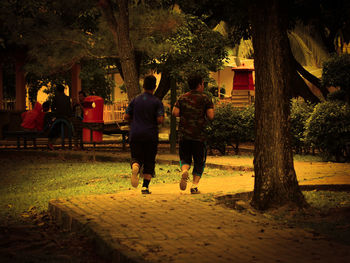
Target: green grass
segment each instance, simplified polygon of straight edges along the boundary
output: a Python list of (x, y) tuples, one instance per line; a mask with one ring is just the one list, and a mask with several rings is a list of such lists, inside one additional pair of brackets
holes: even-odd
[(324, 161), (321, 156), (317, 155), (301, 155), (298, 154), (294, 155), (294, 161), (298, 161), (311, 162), (322, 162)]
[(329, 209), (337, 208), (348, 207), (350, 206), (350, 193), (348, 192), (323, 191), (303, 191), (303, 193), (305, 197), (307, 202), (313, 207), (319, 210), (324, 213), (325, 213), (329, 211)]
[[(0, 219), (5, 219), (9, 217), (13, 219), (19, 219), (33, 212), (37, 213), (47, 210), (49, 200), (59, 198), (67, 198), (80, 195), (103, 194), (115, 193), (121, 191), (130, 189), (130, 167), (129, 163), (96, 162), (87, 162), (76, 160), (61, 160), (50, 157), (45, 158), (28, 156), (24, 157), (16, 156), (14, 152), (11, 156), (1, 156), (0, 161)], [(175, 165), (156, 165), (156, 177), (152, 180), (152, 184), (167, 183), (174, 183), (179, 181), (179, 167)], [(206, 168), (204, 176), (213, 176), (234, 175), (238, 172)]]

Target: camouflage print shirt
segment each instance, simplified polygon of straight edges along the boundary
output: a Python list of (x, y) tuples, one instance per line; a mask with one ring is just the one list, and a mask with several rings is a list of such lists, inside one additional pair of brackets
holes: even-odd
[(179, 135), (180, 140), (186, 139), (187, 140), (206, 141), (206, 138), (204, 129), (207, 121), (206, 114), (207, 109), (213, 108), (213, 104), (211, 100), (207, 95), (203, 93), (198, 91), (193, 90), (180, 96), (178, 100), (175, 105), (175, 107), (179, 108), (180, 112)]

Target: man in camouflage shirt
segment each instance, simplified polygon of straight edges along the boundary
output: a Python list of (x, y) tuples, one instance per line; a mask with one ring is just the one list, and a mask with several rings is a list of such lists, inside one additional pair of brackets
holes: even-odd
[(206, 138), (204, 130), (207, 120), (212, 120), (214, 117), (214, 107), (212, 102), (208, 96), (203, 93), (204, 87), (203, 77), (197, 75), (193, 75), (188, 80), (188, 84), (191, 90), (180, 97), (174, 106), (172, 113), (175, 117), (180, 117), (179, 130), (179, 152), (181, 172), (180, 189), (185, 190), (187, 185), (187, 181), (189, 176), (189, 170), (193, 159), (194, 165), (192, 173), (193, 177), (193, 182), (190, 190), (192, 195), (199, 193), (198, 188), (198, 184), (203, 173), (206, 159)]

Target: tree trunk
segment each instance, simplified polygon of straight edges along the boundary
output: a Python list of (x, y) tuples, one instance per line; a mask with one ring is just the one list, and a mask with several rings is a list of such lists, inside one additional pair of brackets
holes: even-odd
[(117, 17), (115, 17), (113, 10), (112, 5), (110, 0), (99, 0), (99, 5), (113, 35), (117, 46), (118, 54), (121, 64), (122, 69), (122, 73), (128, 96), (129, 101), (136, 97), (140, 92), (138, 74), (136, 64), (135, 52), (129, 36), (129, 19), (128, 4), (128, 0), (117, 0), (117, 4), (118, 8)]
[[(170, 139), (169, 137), (170, 145), (170, 153), (175, 154), (176, 152), (177, 131), (176, 130), (176, 117), (171, 114), (170, 119)], [(173, 78), (171, 78), (171, 106), (170, 111), (171, 113), (176, 102), (176, 91), (177, 87), (176, 86), (176, 80)]]
[(3, 85), (3, 71), (2, 62), (0, 59), (0, 110), (3, 110), (4, 108), (4, 100)]
[(154, 95), (160, 99), (162, 100), (168, 92), (170, 90), (171, 84), (171, 78), (170, 74), (166, 71), (163, 71), (161, 75), (161, 79), (159, 83), (158, 87), (155, 92)]
[(252, 205), (258, 209), (263, 210), (290, 204), (302, 206), (307, 204), (300, 190), (296, 177), (294, 167), (291, 143), (291, 138), (289, 133), (290, 127), (290, 106), (292, 75), (291, 61), (285, 61), (290, 59), (290, 48), (287, 33), (287, 28), (286, 13), (278, 0), (269, 0), (267, 1), (256, 1), (251, 10), (250, 16), (252, 24), (253, 47), (255, 52), (256, 90), (255, 111), (255, 123), (256, 130), (254, 158), (255, 184)]
[(321, 101), (320, 100), (310, 89), (305, 82), (303, 78), (299, 75), (298, 70), (297, 72), (294, 68), (292, 69), (291, 70), (291, 74), (293, 74), (292, 83), (292, 97), (299, 97), (299, 96), (312, 103), (318, 103)]
[(329, 92), (326, 88), (321, 85), (321, 80), (306, 70), (294, 57), (293, 55), (292, 57), (292, 62), (293, 62), (296, 69), (299, 74), (315, 86), (320, 90), (324, 98), (326, 98)]

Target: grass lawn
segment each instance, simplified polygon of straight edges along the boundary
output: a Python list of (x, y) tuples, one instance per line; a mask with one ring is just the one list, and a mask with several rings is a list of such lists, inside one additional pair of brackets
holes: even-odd
[[(39, 213), (47, 210), (49, 200), (59, 198), (65, 198), (80, 195), (103, 194), (115, 193), (120, 191), (127, 190), (131, 187), (130, 180), (130, 167), (129, 163), (98, 162), (91, 162), (75, 160), (68, 160), (56, 159), (52, 157), (40, 157), (26, 156), (21, 153), (12, 152), (6, 155), (0, 153), (0, 165), (1, 169), (0, 174), (0, 202), (1, 206), (0, 213), (0, 219), (20, 220), (29, 216), (34, 213)], [(173, 165), (156, 165), (156, 177), (152, 180), (152, 184), (169, 183), (174, 183), (179, 181), (179, 166)], [(238, 172), (206, 168), (205, 176), (217, 176), (238, 175)]]

